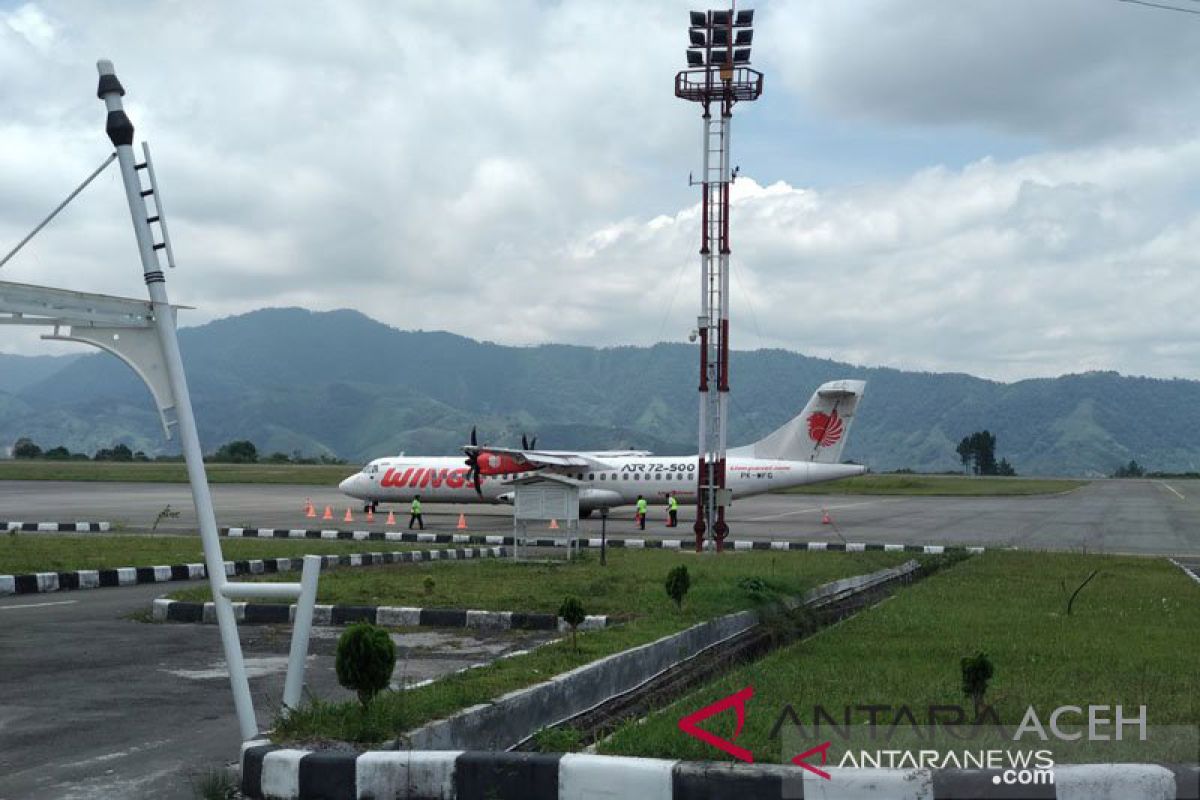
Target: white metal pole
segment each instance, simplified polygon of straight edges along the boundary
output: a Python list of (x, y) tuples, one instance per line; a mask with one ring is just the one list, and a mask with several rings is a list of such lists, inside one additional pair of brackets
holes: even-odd
[(106, 131), (116, 150), (149, 295), (154, 307), (154, 317), (175, 402), (174, 411), (198, 519), (203, 550), (241, 733), (243, 740), (255, 737), (258, 731), (232, 605), (220, 590), (225, 581), (225, 571), (211, 498), (177, 338), (174, 315), (170, 306), (148, 219), (145, 197), (132, 147), (134, 129), (123, 109), (123, 89), (109, 60), (97, 62), (100, 81), (97, 95), (104, 101), (108, 112)]
[(301, 578), (301, 591), (297, 601), (288, 666), (283, 696), (284, 710), (297, 708), (300, 703), (304, 680), (307, 654), (322, 557), (314, 555), (305, 555)]

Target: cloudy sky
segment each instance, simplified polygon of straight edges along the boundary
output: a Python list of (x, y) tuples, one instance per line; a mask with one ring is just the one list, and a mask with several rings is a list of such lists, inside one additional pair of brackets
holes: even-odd
[[(686, 185), (701, 156), (699, 109), (672, 96), (672, 78), (683, 62), (688, 3), (621, 0), (542, 2), (254, 2), (122, 2), (0, 0), (0, 251), (7, 251), (109, 153), (93, 63), (101, 56), (114, 60), (139, 137), (151, 141), (179, 268), (167, 278), (173, 301), (197, 307), (181, 319), (188, 325), (265, 306), (350, 307), (402, 329), (443, 329), (504, 343), (640, 344), (685, 340), (698, 312), (698, 190)], [(1109, 0), (759, 0), (753, 64), (767, 75), (764, 96), (734, 114), (733, 304), (735, 348), (779, 347), (861, 364), (966, 372), (1008, 381), (1094, 369), (1200, 380), (1200, 16)], [(111, 168), (2, 271), (2, 279), (141, 297), (144, 290), (118, 174)], [(11, 327), (0, 331), (0, 350), (21, 353), (67, 352)]]

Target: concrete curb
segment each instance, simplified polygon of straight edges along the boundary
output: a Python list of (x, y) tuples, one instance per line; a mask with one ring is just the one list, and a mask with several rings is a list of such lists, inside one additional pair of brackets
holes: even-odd
[[(758, 624), (760, 616), (754, 611), (741, 611), (702, 622), (677, 633), (602, 658), (536, 684), (509, 693), (422, 726), (405, 735), (410, 747), (421, 750), (474, 749), (507, 750), (541, 730), (593, 708), (613, 697), (627, 693), (678, 664)], [(913, 559), (904, 565), (825, 584), (789, 604), (820, 606), (837, 599), (909, 575), (920, 568)]]
[(35, 532), (106, 532), (110, 530), (110, 522), (32, 522), (9, 521), (0, 523), (0, 530), (6, 531)]
[[(421, 626), (497, 630), (535, 630), (570, 631), (570, 626), (554, 614), (546, 613), (435, 608), (333, 605), (317, 604), (314, 609), (313, 625), (347, 625), (362, 621), (384, 626), (409, 627)], [(215, 608), (213, 602), (197, 603), (158, 598), (153, 601), (152, 614), (155, 621), (216, 623)], [(240, 603), (233, 603), (237, 621), (248, 624), (274, 624), (289, 623), (294, 620), (296, 606), (279, 603)], [(609, 617), (602, 615), (588, 615), (579, 627), (580, 631), (603, 629), (609, 625)]]
[[(245, 528), (221, 528), (220, 535), (238, 538), (290, 538), (387, 541), (434, 544), (472, 544), (513, 546), (513, 536), (364, 530)], [(936, 554), (959, 552), (979, 554), (987, 550), (982, 546), (967, 546), (919, 544), (796, 541), (790, 539), (730, 540), (725, 543), (730, 551), (762, 550), (864, 552), (873, 551)], [(688, 550), (694, 547), (694, 540), (622, 537), (609, 537), (606, 542), (611, 548)], [(548, 547), (565, 547), (567, 542), (566, 538), (537, 538), (524, 540), (525, 546)], [(579, 547), (599, 549), (601, 545), (600, 537), (578, 539)]]
[(854, 798), (858, 800), (937, 800), (941, 798), (1039, 798), (1069, 800), (1101, 798), (1136, 798), (1140, 800), (1180, 800), (1193, 797), (1200, 770), (1193, 766), (1171, 768), (1150, 764), (1093, 764), (1056, 766), (1053, 786), (999, 785), (1000, 770), (921, 770), (827, 768), (829, 781), (790, 765), (695, 762), (594, 755), (455, 751), (374, 751), (364, 753), (298, 750), (272, 746), (267, 740), (251, 740), (241, 747), (241, 792), (252, 798), (294, 798), (298, 800), (363, 800), (382, 798), (440, 798), (444, 800), (581, 800), (600, 797), (636, 798), (640, 800), (714, 800), (718, 798)]
[[(17, 575), (0, 575), (0, 595), (37, 593), (204, 579), (208, 576), (203, 563), (184, 564), (36, 573)], [(338, 566), (368, 566), (384, 564), (499, 557), (508, 555), (504, 547), (485, 547), (354, 554), (322, 555), (322, 568)], [(302, 557), (225, 561), (226, 576), (269, 574), (299, 570), (303, 561)]]

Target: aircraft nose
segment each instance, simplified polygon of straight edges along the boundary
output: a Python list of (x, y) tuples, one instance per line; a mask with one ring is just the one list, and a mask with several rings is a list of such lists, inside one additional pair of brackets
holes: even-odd
[(358, 475), (356, 474), (347, 478), (340, 482), (338, 487), (340, 491), (346, 494), (350, 494), (354, 488)]

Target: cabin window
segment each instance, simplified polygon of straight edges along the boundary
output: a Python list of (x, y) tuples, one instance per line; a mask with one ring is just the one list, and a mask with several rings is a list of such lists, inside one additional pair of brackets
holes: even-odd
[(627, 473), (623, 475), (623, 480), (629, 481), (629, 474)]
[(600, 475), (600, 479), (602, 480), (606, 480), (607, 479), (607, 475), (605, 473), (601, 473)]
[(595, 476), (594, 477), (594, 473), (588, 473), (587, 476), (587, 480), (589, 481), (593, 481)]
[(662, 480), (662, 475), (660, 474), (655, 474), (654, 478), (657, 482), (658, 481)]

